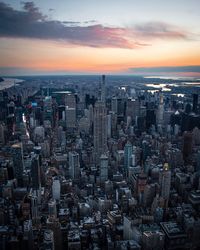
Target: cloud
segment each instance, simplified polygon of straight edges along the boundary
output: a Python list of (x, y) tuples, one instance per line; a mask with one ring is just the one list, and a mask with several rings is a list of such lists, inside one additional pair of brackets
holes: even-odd
[(171, 25), (161, 22), (149, 22), (149, 23), (137, 25), (135, 27), (135, 33), (140, 37), (159, 38), (178, 39), (187, 39), (188, 35), (188, 33), (182, 30), (181, 30), (175, 26)]
[(62, 41), (72, 45), (78, 45), (94, 47), (129, 48), (129, 49), (142, 47), (147, 45), (147, 41), (158, 38), (171, 39), (187, 39), (188, 33), (184, 31), (181, 31), (177, 28), (164, 23), (154, 22), (127, 28), (123, 27), (114, 27), (104, 26), (101, 24), (94, 24), (95, 20), (87, 21), (82, 23), (69, 21), (62, 22), (57, 20), (50, 20), (47, 16), (43, 15), (33, 2), (23, 2), (23, 10), (16, 10), (4, 3), (0, 1), (0, 37), (28, 38), (31, 39), (44, 39)]
[(194, 66), (173, 66), (165, 67), (167, 66), (161, 67), (149, 67), (133, 68), (129, 68), (128, 71), (129, 73), (142, 74), (155, 74), (172, 73), (200, 73), (200, 65), (196, 65)]

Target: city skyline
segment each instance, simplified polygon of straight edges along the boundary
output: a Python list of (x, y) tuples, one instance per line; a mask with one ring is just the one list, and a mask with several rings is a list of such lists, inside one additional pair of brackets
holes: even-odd
[(0, 53), (2, 59), (0, 63), (0, 75), (72, 74), (96, 74), (103, 73), (116, 74), (190, 76), (200, 77), (199, 23), (199, 12), (200, 2), (196, 0), (188, 1), (152, 1), (117, 1), (93, 1), (87, 0), (83, 2), (78, 0), (74, 1), (41, 1), (25, 2), (8, 0), (0, 2)]

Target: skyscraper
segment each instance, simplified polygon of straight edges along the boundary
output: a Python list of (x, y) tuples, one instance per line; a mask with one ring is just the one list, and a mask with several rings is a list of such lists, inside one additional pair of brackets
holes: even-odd
[(35, 154), (34, 153), (32, 157), (31, 168), (31, 174), (32, 182), (32, 186), (34, 190), (37, 190), (41, 188), (41, 183), (40, 168), (39, 155)]
[(69, 173), (71, 178), (74, 179), (79, 179), (80, 175), (80, 170), (79, 155), (77, 152), (69, 152)]
[(101, 88), (101, 101), (104, 102), (105, 102), (105, 75), (102, 75)]
[(76, 109), (74, 108), (69, 108), (67, 105), (65, 111), (66, 123), (66, 127), (69, 129), (75, 128), (76, 126)]
[(58, 201), (60, 200), (60, 191), (61, 187), (59, 179), (55, 177), (53, 180), (52, 188), (52, 192), (53, 198), (54, 199)]
[(38, 200), (37, 196), (32, 195), (31, 198), (31, 214), (32, 220), (34, 224), (38, 222), (39, 221), (38, 206)]
[(17, 143), (13, 145), (12, 146), (12, 152), (13, 160), (14, 170), (15, 176), (18, 182), (18, 185), (21, 186), (23, 185), (23, 172), (24, 168), (23, 161), (23, 152), (22, 143)]
[(49, 212), (49, 216), (55, 218), (57, 217), (57, 213), (56, 200), (55, 199), (51, 199), (50, 201), (49, 199), (48, 206)]
[(124, 148), (124, 166), (126, 171), (128, 171), (128, 169), (131, 165), (132, 161), (132, 157), (133, 149), (132, 144), (129, 142), (127, 142)]
[(101, 154), (100, 161), (100, 179), (101, 183), (103, 183), (108, 180), (108, 158), (104, 153), (102, 156)]
[(156, 116), (157, 120), (157, 126), (158, 124), (161, 125), (163, 124), (163, 120), (164, 116), (163, 118), (164, 112), (164, 103), (163, 96), (161, 93), (160, 97), (159, 104), (157, 112), (157, 118)]
[(107, 150), (107, 119), (105, 103), (104, 103), (100, 101), (96, 102), (94, 110), (94, 150), (95, 162), (98, 163), (99, 163), (100, 156), (106, 152)]
[(66, 107), (67, 105), (67, 107), (76, 109), (76, 99), (74, 94), (70, 93), (66, 93), (64, 96), (64, 103)]
[(164, 166), (163, 170), (162, 170), (160, 178), (161, 186), (161, 195), (165, 202), (165, 206), (167, 206), (169, 198), (170, 193), (171, 181), (171, 171), (170, 171), (168, 163), (165, 163)]

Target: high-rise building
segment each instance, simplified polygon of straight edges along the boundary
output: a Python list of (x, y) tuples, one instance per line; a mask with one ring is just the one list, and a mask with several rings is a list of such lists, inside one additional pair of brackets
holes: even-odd
[(55, 178), (54, 178), (52, 186), (52, 191), (53, 199), (58, 200), (59, 202), (60, 198), (60, 191), (61, 187), (59, 179)]
[(104, 102), (105, 102), (105, 93), (106, 95), (105, 90), (106, 92), (105, 85), (105, 75), (102, 75), (101, 88), (101, 101)]
[(167, 206), (168, 202), (170, 193), (171, 181), (171, 170), (169, 169), (169, 165), (170, 164), (166, 163), (165, 162), (164, 167), (160, 174), (162, 175), (160, 175), (161, 191), (161, 195), (164, 200), (165, 200), (165, 203)]
[(56, 200), (55, 199), (52, 199), (48, 202), (49, 216), (55, 218), (57, 217), (57, 213)]
[(52, 97), (50, 96), (46, 96), (44, 100), (44, 120), (47, 120), (51, 122), (53, 121), (53, 116), (52, 101)]
[(111, 138), (112, 132), (111, 134), (112, 130), (112, 116), (113, 115), (109, 114), (107, 116), (107, 134), (108, 138)]
[(135, 123), (136, 119), (136, 118), (139, 114), (140, 108), (140, 104), (138, 99), (136, 99), (128, 98), (126, 101), (126, 117), (130, 116), (132, 121), (134, 121)]
[(162, 125), (163, 124), (164, 112), (164, 105), (163, 96), (161, 93), (160, 98), (159, 104), (156, 117), (157, 119), (157, 124)]
[(79, 154), (76, 152), (69, 152), (69, 173), (71, 178), (74, 179), (79, 179), (80, 175), (80, 169)]
[(31, 197), (31, 213), (32, 221), (34, 224), (38, 222), (39, 221), (38, 206), (38, 200), (37, 196), (33, 195)]
[(103, 183), (108, 180), (108, 157), (104, 154), (102, 154), (100, 158), (100, 179), (101, 183)]
[(71, 108), (67, 106), (66, 105), (65, 113), (66, 123), (66, 127), (70, 129), (73, 128), (77, 127), (76, 126), (76, 110), (75, 108)]
[(133, 148), (132, 144), (128, 141), (125, 146), (124, 149), (124, 166), (126, 171), (128, 172), (129, 167), (131, 167), (132, 162), (132, 158)]
[(24, 168), (23, 159), (23, 150), (22, 143), (17, 143), (13, 145), (12, 146), (12, 153), (14, 169), (14, 174), (18, 182), (19, 187), (20, 186), (23, 186), (23, 172)]
[(193, 136), (192, 132), (188, 131), (185, 131), (183, 135), (183, 158), (185, 162), (190, 156), (191, 156), (193, 143)]
[(64, 103), (66, 107), (67, 105), (67, 107), (76, 109), (76, 99), (74, 94), (72, 93), (66, 93), (64, 96)]
[(116, 115), (117, 114), (118, 106), (117, 107), (118, 102), (117, 104), (117, 98), (115, 97), (113, 97), (111, 101), (111, 107), (112, 113), (113, 111)]
[(104, 103), (100, 101), (99, 101), (95, 104), (94, 113), (94, 150), (95, 162), (99, 164), (100, 156), (103, 154), (107, 151), (107, 121), (106, 108)]
[(41, 179), (40, 168), (39, 155), (36, 154), (32, 154), (31, 171), (32, 186), (34, 190), (39, 190), (41, 187)]

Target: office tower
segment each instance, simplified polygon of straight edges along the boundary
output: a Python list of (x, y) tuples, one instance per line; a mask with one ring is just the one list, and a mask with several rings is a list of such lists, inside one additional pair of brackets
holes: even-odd
[(94, 150), (95, 162), (99, 164), (99, 160), (102, 153), (103, 155), (107, 150), (107, 121), (106, 108), (104, 103), (99, 101), (95, 104), (94, 113)]
[(117, 107), (118, 102), (117, 104), (117, 98), (115, 97), (113, 97), (111, 101), (111, 111), (115, 113), (116, 114), (117, 114), (118, 106)]
[(135, 121), (137, 116), (139, 115), (140, 104), (138, 99), (136, 99), (128, 98), (126, 101), (126, 117), (130, 116), (132, 121)]
[(79, 155), (77, 152), (69, 152), (69, 173), (71, 178), (76, 180), (79, 179), (80, 175), (80, 170)]
[(136, 146), (133, 146), (132, 149), (133, 153), (132, 151), (131, 161), (132, 163), (130, 164), (134, 167), (135, 167), (137, 162), (136, 161), (136, 156), (137, 150)]
[(38, 208), (38, 200), (37, 196), (33, 195), (31, 197), (31, 216), (33, 223), (34, 224), (38, 223), (39, 219)]
[(35, 190), (39, 190), (41, 187), (41, 179), (40, 166), (39, 155), (33, 153), (32, 155), (31, 168), (31, 174), (32, 184), (32, 188)]
[(53, 121), (53, 116), (52, 101), (52, 97), (50, 96), (46, 96), (44, 100), (44, 112), (43, 110), (44, 114), (44, 120), (47, 120), (51, 122)]
[(14, 114), (15, 112), (15, 104), (12, 100), (11, 102), (7, 104), (7, 111), (8, 115)]
[(108, 180), (108, 157), (104, 154), (102, 154), (100, 158), (100, 179), (101, 183), (103, 183)]
[(76, 110), (75, 108), (71, 108), (66, 106), (65, 113), (66, 122), (66, 126), (68, 129), (72, 129), (76, 127)]
[(143, 140), (142, 143), (142, 156), (143, 164), (145, 162), (148, 156), (150, 156), (151, 152), (151, 145), (150, 144), (147, 140)]
[(163, 96), (164, 95), (160, 94), (159, 107), (158, 105), (157, 115), (156, 119), (157, 117), (157, 126), (158, 124), (161, 125), (163, 124), (164, 107)]
[(169, 198), (170, 193), (171, 181), (171, 170), (169, 169), (169, 165), (170, 164), (166, 163), (165, 162), (163, 170), (160, 172), (160, 176), (161, 192), (161, 196), (164, 200), (165, 202), (165, 206), (167, 206)]
[(183, 158), (185, 162), (190, 156), (192, 152), (193, 141), (193, 137), (192, 132), (189, 131), (185, 131), (183, 135)]
[(151, 126), (156, 124), (156, 119), (155, 110), (153, 109), (147, 109), (146, 116), (146, 127), (148, 130)]
[(54, 177), (52, 187), (52, 191), (53, 199), (57, 200), (58, 202), (60, 199), (60, 191), (61, 187), (59, 179), (55, 178)]
[(106, 92), (105, 87), (105, 75), (102, 75), (101, 88), (101, 101), (104, 102), (105, 102), (105, 94), (106, 96), (105, 90)]
[(108, 138), (111, 138), (112, 132), (111, 134), (112, 130), (112, 114), (109, 113), (107, 116), (107, 134)]
[(57, 217), (57, 213), (56, 200), (55, 199), (52, 199), (48, 202), (49, 216), (55, 218)]
[(24, 168), (23, 159), (23, 150), (22, 143), (17, 143), (13, 145), (12, 146), (12, 153), (14, 169), (14, 173), (16, 180), (17, 178), (18, 186), (23, 186), (23, 172)]
[(147, 174), (143, 173), (142, 173), (138, 175), (137, 180), (137, 191), (139, 199), (139, 203), (142, 204), (143, 202), (144, 191), (147, 183)]
[(196, 113), (197, 113), (198, 105), (198, 94), (193, 94), (193, 112)]
[(34, 195), (38, 198), (38, 202), (40, 205), (41, 199), (41, 165), (41, 161), (39, 153), (40, 151), (37, 150), (41, 149), (40, 147), (35, 147), (34, 150), (38, 153), (33, 153), (32, 151), (31, 168), (31, 177), (32, 191)]
[(119, 119), (123, 120), (124, 119), (125, 111), (125, 107), (126, 101), (125, 103), (126, 99), (124, 98), (118, 98), (117, 101), (117, 115)]
[(74, 94), (70, 93), (66, 93), (64, 96), (64, 102), (65, 106), (69, 107), (67, 108), (72, 108), (76, 109), (76, 99)]
[(133, 149), (132, 145), (129, 141), (125, 144), (124, 151), (124, 163), (125, 171), (128, 172), (129, 167), (131, 167), (132, 160), (131, 156), (132, 158)]
[(45, 132), (44, 127), (40, 126), (38, 126), (34, 129), (33, 138), (36, 143), (43, 142), (45, 137)]
[(92, 105), (90, 103), (89, 108), (89, 116), (90, 126), (92, 126), (94, 119), (94, 110)]

